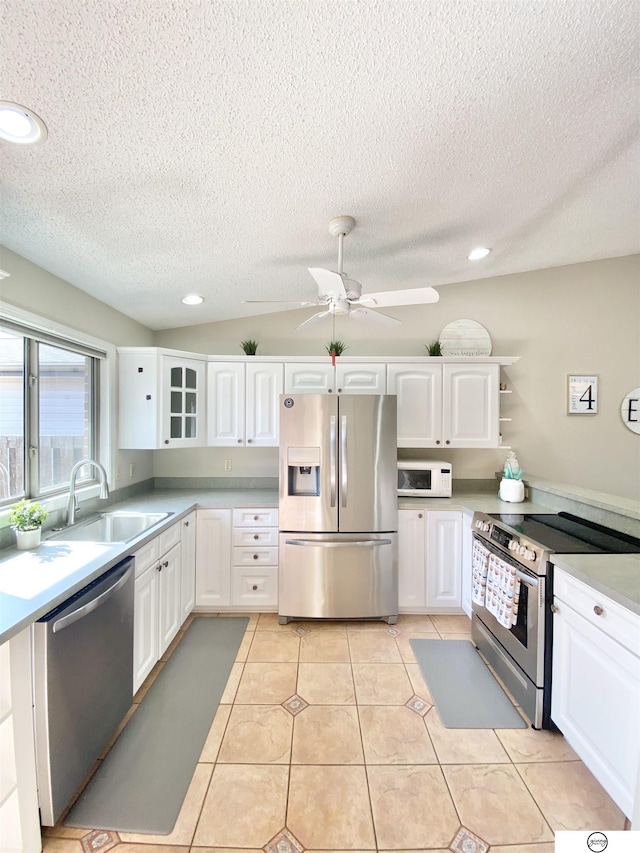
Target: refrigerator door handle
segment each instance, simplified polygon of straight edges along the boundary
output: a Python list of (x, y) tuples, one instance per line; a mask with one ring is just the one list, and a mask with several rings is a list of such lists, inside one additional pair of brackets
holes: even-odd
[(392, 539), (383, 538), (385, 539), (367, 540), (369, 539), (359, 540), (354, 540), (342, 542), (298, 539), (286, 539), (285, 544), (290, 545), (310, 547), (333, 548), (341, 548), (354, 546), (365, 547), (375, 547), (392, 544)]
[(348, 483), (347, 460), (347, 419), (346, 415), (341, 415), (341, 429), (340, 433), (341, 437), (341, 457), (340, 461), (341, 481), (342, 506), (347, 507), (347, 487)]
[(329, 441), (330, 449), (330, 458), (329, 462), (330, 474), (330, 507), (336, 507), (336, 472), (337, 458), (336, 447), (337, 443), (336, 426), (336, 415), (330, 415), (330, 437)]

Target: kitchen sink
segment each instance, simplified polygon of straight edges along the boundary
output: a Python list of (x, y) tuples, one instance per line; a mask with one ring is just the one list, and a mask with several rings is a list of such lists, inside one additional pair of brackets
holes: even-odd
[(94, 542), (102, 544), (125, 543), (137, 537), (152, 527), (173, 514), (173, 512), (162, 512), (152, 513), (125, 511), (114, 511), (101, 513), (64, 529), (48, 537), (49, 540)]

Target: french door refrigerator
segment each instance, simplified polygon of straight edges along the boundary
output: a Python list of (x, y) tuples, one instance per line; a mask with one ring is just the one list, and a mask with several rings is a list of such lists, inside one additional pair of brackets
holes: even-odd
[(397, 561), (397, 446), (396, 396), (392, 395), (324, 395), (286, 394), (280, 396), (279, 517), (279, 620), (282, 625), (294, 618), (381, 618), (392, 624), (397, 621), (398, 601)]

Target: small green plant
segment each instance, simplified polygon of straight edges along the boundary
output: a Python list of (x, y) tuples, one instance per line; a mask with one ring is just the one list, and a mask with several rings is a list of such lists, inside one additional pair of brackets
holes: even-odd
[(37, 529), (43, 524), (48, 515), (48, 511), (38, 502), (30, 503), (24, 499), (9, 507), (9, 519), (11, 527), (15, 530), (24, 531)]
[(442, 356), (442, 350), (440, 341), (436, 340), (425, 346), (428, 352), (428, 356)]
[(240, 342), (242, 348), (246, 355), (256, 355), (257, 349), (260, 342), (249, 339)]
[(348, 347), (342, 341), (338, 340), (334, 340), (329, 342), (326, 346), (326, 351), (330, 354), (334, 353), (336, 356), (340, 356)]

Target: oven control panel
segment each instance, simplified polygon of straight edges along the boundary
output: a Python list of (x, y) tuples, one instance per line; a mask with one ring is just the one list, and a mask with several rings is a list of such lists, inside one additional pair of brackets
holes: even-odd
[(532, 567), (544, 562), (544, 550), (537, 545), (532, 543), (494, 522), (483, 518), (475, 518), (473, 524), (474, 529), (485, 539), (496, 544), (503, 550), (509, 553), (520, 562), (528, 564)]

